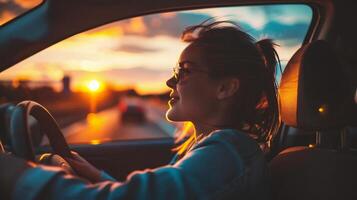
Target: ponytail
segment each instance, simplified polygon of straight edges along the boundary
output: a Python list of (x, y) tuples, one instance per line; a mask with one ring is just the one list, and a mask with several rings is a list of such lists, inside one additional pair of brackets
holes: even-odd
[(256, 45), (258, 49), (258, 50), (262, 55), (264, 62), (269, 74), (273, 76), (275, 80), (276, 70), (277, 72), (276, 67), (278, 63), (279, 65), (280, 71), (282, 71), (279, 57), (274, 47), (275, 46), (280, 46), (276, 44), (270, 39), (263, 39), (257, 42), (256, 41)]
[(274, 47), (275, 46), (279, 46), (270, 39), (264, 39), (255, 43), (257, 48), (261, 55), (264, 63), (265, 69), (265, 74), (263, 95), (261, 101), (257, 106), (256, 110), (263, 110), (257, 113), (262, 116), (257, 118), (263, 119), (259, 126), (264, 129), (264, 131), (269, 138), (267, 138), (267, 141), (270, 141), (272, 137), (277, 131), (280, 125), (280, 118), (279, 111), (280, 113), (279, 97), (277, 89), (276, 74), (277, 70), (276, 69), (278, 64), (281, 73), (282, 71), (279, 57)]

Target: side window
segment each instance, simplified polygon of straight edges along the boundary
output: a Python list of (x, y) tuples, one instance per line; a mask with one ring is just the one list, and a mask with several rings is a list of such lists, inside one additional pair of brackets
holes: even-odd
[[(165, 113), (168, 107), (169, 90), (165, 83), (172, 75), (172, 70), (181, 52), (187, 44), (180, 41), (180, 35), (186, 26), (197, 24), (214, 17), (220, 20), (228, 19), (236, 22), (247, 32), (257, 39), (271, 38), (280, 45), (277, 49), (281, 59), (283, 69), (291, 56), (301, 45), (308, 30), (312, 17), (312, 10), (308, 5), (288, 5), (248, 6), (214, 8), (173, 12), (156, 14), (122, 20), (81, 33), (56, 44), (12, 67), (0, 75), (0, 87), (4, 92), (1, 97), (1, 102), (11, 102), (16, 103), (26, 99), (34, 100), (45, 106), (54, 116), (61, 128), (68, 142), (74, 144), (82, 143), (89, 144), (98, 144), (109, 141), (140, 139), (167, 138), (175, 137), (176, 129), (183, 129), (183, 124), (168, 122), (165, 117)], [(43, 139), (42, 144), (47, 142)]]

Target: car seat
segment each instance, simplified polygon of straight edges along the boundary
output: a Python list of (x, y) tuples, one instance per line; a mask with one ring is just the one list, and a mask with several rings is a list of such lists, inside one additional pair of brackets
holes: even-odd
[[(281, 100), (281, 114), (283, 123), (286, 125), (312, 133), (316, 134), (316, 145), (291, 147), (284, 150), (274, 157), (270, 163), (270, 168), (272, 179), (273, 200), (292, 200), (297, 199), (301, 200), (310, 199), (341, 199), (348, 200), (357, 199), (357, 190), (355, 184), (357, 177), (357, 155), (350, 153), (346, 140), (348, 140), (345, 127), (349, 126), (353, 119), (354, 93), (351, 89), (343, 73), (336, 54), (327, 42), (323, 41), (315, 41), (301, 47), (294, 55), (288, 63), (282, 77), (281, 83), (279, 89)], [(323, 139), (331, 130), (340, 132), (340, 144), (338, 149), (324, 148)]]

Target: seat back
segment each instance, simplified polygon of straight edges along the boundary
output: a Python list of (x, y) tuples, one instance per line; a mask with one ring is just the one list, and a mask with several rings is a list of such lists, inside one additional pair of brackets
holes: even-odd
[(286, 125), (317, 133), (317, 144), (314, 148), (304, 147), (292, 147), (285, 150), (278, 154), (270, 163), (270, 167), (272, 178), (273, 199), (279, 200), (284, 199), (357, 199), (357, 191), (355, 188), (354, 183), (357, 178), (357, 157), (347, 152), (334, 149), (325, 149), (319, 147), (319, 138), (323, 137), (324, 132), (330, 132), (330, 130), (341, 130), (352, 122), (353, 116), (354, 94), (347, 81), (339, 63), (337, 56), (331, 47), (325, 41), (316, 41), (300, 48), (291, 59), (287, 65), (283, 74), (279, 90), (281, 98), (281, 110), (282, 120)]

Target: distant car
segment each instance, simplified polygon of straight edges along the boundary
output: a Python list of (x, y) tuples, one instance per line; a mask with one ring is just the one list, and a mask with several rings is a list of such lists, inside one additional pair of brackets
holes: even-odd
[(118, 104), (119, 111), (121, 115), (120, 116), (120, 122), (123, 123), (144, 123), (146, 120), (146, 109), (136, 101), (132, 102), (120, 101)]

